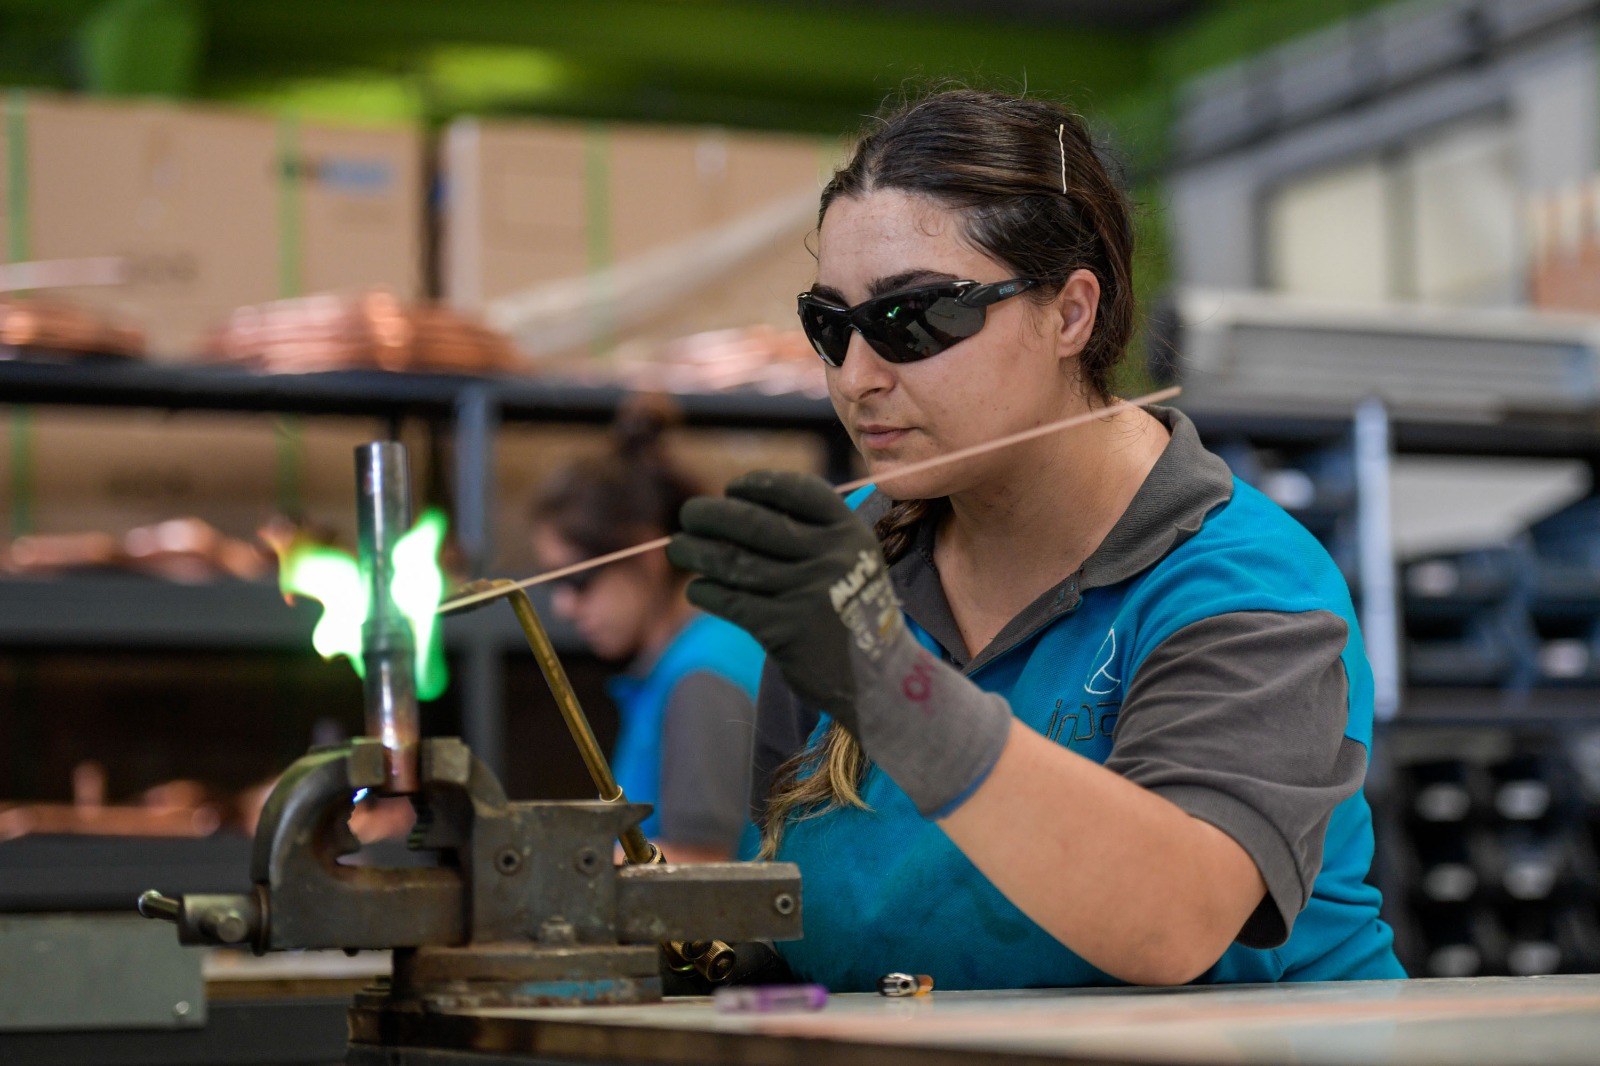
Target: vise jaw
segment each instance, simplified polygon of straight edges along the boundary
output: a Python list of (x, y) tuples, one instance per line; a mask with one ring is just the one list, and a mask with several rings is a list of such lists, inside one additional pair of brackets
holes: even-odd
[(606, 801), (510, 802), (492, 772), (456, 737), (422, 740), (418, 791), (411, 796), (419, 814), (408, 847), (436, 855), (436, 866), (378, 867), (340, 862), (361, 848), (346, 824), (357, 790), (383, 788), (387, 772), (383, 745), (375, 739), (363, 738), (309, 752), (286, 771), (266, 803), (254, 841), (251, 894), (166, 897), (146, 892), (140, 911), (176, 922), (181, 943), (246, 945), (257, 951), (326, 948), (395, 950), (395, 975), (386, 995), (440, 1008), (458, 1004), (642, 1001), (660, 996), (656, 941), (794, 939), (801, 935), (800, 872), (789, 863), (616, 866), (612, 859), (615, 840), (649, 814), (649, 805)]

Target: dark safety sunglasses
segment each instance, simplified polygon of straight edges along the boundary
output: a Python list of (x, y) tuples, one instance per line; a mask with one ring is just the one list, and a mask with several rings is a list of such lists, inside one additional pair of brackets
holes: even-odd
[(549, 582), (551, 590), (565, 589), (572, 593), (580, 596), (588, 591), (600, 575), (610, 568), (611, 564), (606, 564), (577, 572)]
[(876, 297), (849, 308), (839, 307), (807, 292), (798, 296), (798, 312), (805, 335), (826, 364), (839, 368), (845, 359), (851, 330), (856, 330), (881, 357), (891, 363), (909, 363), (931, 357), (980, 332), (986, 321), (986, 307), (1017, 295), (1039, 284), (1039, 279), (1022, 277), (991, 283), (962, 280), (928, 284)]

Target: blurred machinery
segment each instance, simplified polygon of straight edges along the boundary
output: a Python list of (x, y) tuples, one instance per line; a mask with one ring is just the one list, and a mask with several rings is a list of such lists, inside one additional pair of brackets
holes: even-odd
[(1433, 417), (1482, 420), (1517, 414), (1570, 414), (1592, 410), (1600, 400), (1600, 322), (1590, 316), (1521, 310), (1338, 302), (1254, 292), (1189, 289), (1176, 292), (1164, 316), (1165, 327), (1150, 348), (1151, 372), (1158, 378), (1183, 384), (1186, 404), (1202, 408), (1273, 411), (1281, 415), (1346, 408), (1372, 395), (1381, 398), (1397, 414), (1419, 412)]

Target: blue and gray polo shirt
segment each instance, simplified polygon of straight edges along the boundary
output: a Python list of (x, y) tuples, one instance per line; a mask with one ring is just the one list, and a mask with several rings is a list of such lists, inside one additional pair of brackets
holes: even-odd
[[(1005, 697), (1016, 717), (1041, 734), (1159, 794), (1232, 836), (1254, 858), (1268, 894), (1203, 982), (1404, 978), (1392, 952), (1392, 932), (1378, 917), (1380, 896), (1365, 880), (1373, 855), (1371, 815), (1361, 790), (1372, 733), (1372, 680), (1346, 584), (1323, 548), (1304, 528), (1203, 448), (1191, 422), (1178, 411), (1156, 408), (1172, 439), (1120, 520), (1079, 571), (1039, 597), (982, 649), (966, 649), (942, 590), (933, 555), (936, 522), (928, 520), (890, 572), (914, 636), (982, 688)], [(801, 865), (806, 939), (778, 945), (796, 975), (840, 991), (865, 991), (889, 971), (930, 973), (941, 988), (1059, 987), (1118, 983), (1071, 952), (1011, 904), (881, 770), (871, 767), (861, 789), (867, 806), (790, 819), (778, 857)], [(758, 821), (776, 768), (819, 736), (826, 719), (800, 703), (769, 663), (758, 698), (753, 797)], [(891, 502), (876, 492), (858, 501), (863, 518), (873, 522)], [(1081, 900), (1085, 908), (1116, 908), (1121, 901), (1106, 897)], [(1080, 811), (1058, 812), (1069, 828)]]
[(619, 730), (612, 757), (613, 774), (629, 800), (656, 806), (640, 827), (648, 837), (669, 844), (707, 846), (734, 850), (747, 826), (750, 750), (755, 698), (764, 652), (750, 635), (725, 620), (697, 612), (666, 647), (635, 662), (627, 672), (611, 679), (606, 687), (619, 712)]

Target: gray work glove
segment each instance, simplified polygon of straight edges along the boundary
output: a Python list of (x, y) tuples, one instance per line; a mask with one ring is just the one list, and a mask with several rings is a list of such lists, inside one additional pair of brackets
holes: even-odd
[(993, 767), (1008, 736), (1012, 713), (1002, 698), (985, 692), (923, 648), (906, 628), (876, 536), (822, 479), (797, 473), (761, 471), (734, 480), (724, 498), (696, 497), (684, 505), (680, 515), (683, 528), (666, 550), (674, 565), (704, 575), (688, 585), (689, 601), (744, 628), (766, 648), (797, 695), (841, 723), (927, 817), (942, 817), (964, 801)]

